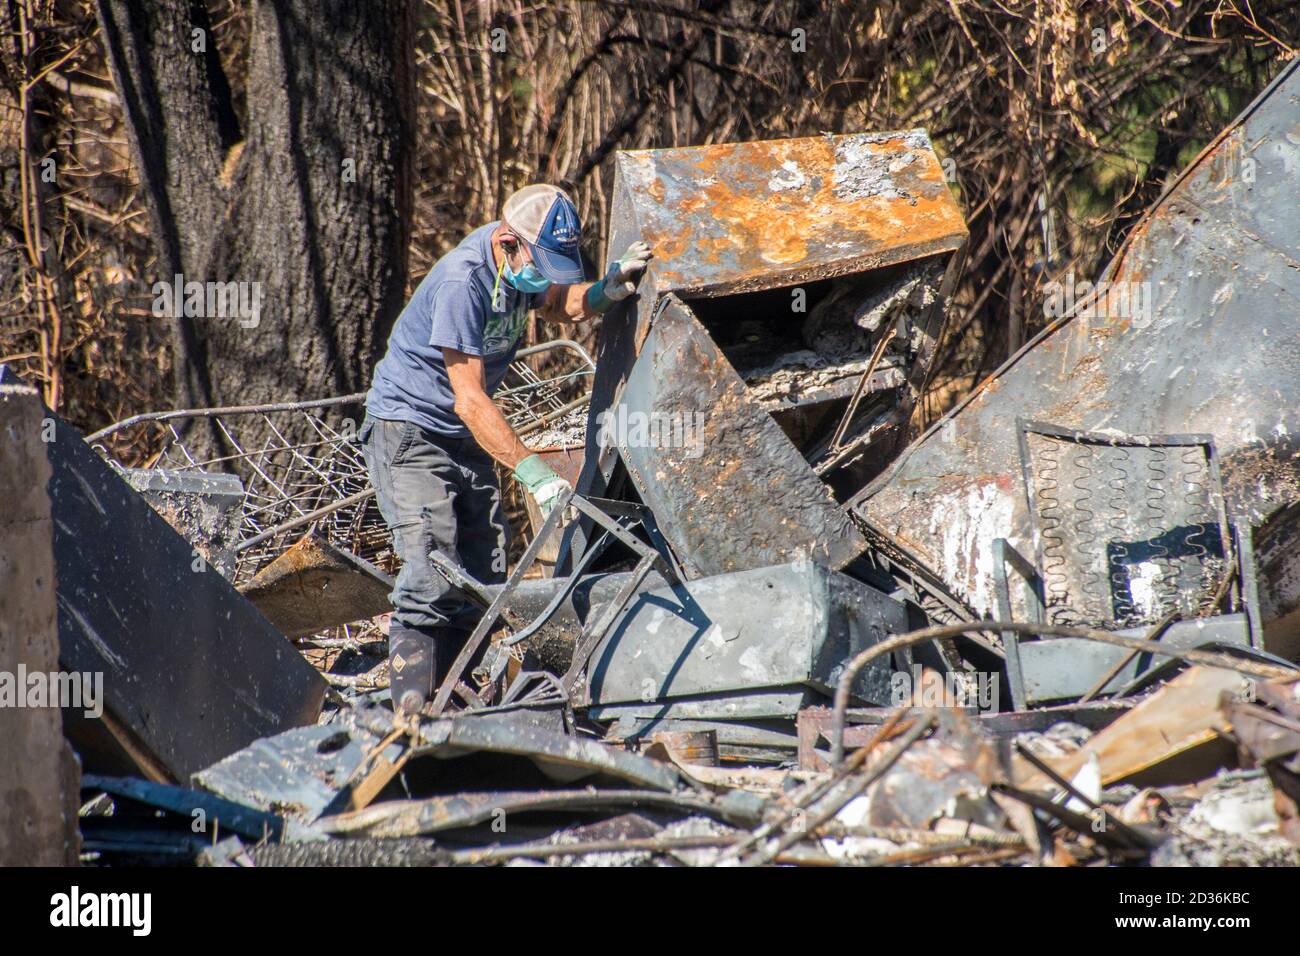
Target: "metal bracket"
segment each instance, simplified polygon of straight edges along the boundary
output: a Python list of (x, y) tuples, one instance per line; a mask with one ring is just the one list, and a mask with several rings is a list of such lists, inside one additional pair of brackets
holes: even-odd
[[(671, 585), (680, 582), (676, 569), (660, 553), (637, 538), (620, 519), (632, 519), (633, 523), (643, 521), (646, 511), (642, 506), (624, 502), (585, 497), (569, 491), (557, 502), (504, 585), (494, 596), (440, 686), (429, 709), (434, 716), (445, 709), (462, 674), (502, 615), (509, 598), (534, 562), (549, 537), (558, 530), (562, 514), (571, 507), (604, 529), (605, 533), (592, 549), (587, 551), (566, 588), (548, 604), (539, 617), (502, 643), (517, 643), (541, 627), (560, 605), (577, 582), (580, 574), (611, 540), (617, 539), (640, 556), (636, 569), (612, 601), (583, 632), (569, 670), (559, 682), (567, 699), (571, 701), (572, 690), (590, 655), (614, 620), (651, 570), (657, 570)], [(448, 561), (434, 559), (434, 566), (452, 583), (483, 603), (486, 592)], [(506, 697), (513, 700), (512, 691), (507, 691)]]
[[(1005, 538), (998, 538), (993, 541), (994, 580), (999, 620), (1013, 621), (1007, 565), (1011, 566), (1021, 577), (1026, 585), (1027, 601), (1035, 622), (1042, 623), (1045, 618), (1045, 601), (1042, 581), (1033, 565)], [(1013, 709), (1019, 711), (1027, 709), (1025, 683), (1019, 655), (1019, 635), (1013, 631), (1002, 631), (1000, 636), (1003, 644)]]

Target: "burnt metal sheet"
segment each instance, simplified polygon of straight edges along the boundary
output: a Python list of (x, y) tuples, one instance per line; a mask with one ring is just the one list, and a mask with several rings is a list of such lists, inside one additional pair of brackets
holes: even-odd
[[(576, 490), (585, 495), (610, 496), (619, 460), (615, 444), (600, 442), (600, 416), (617, 405), (653, 325), (660, 321), (663, 296), (728, 296), (852, 274), (932, 257), (950, 257), (942, 295), (953, 288), (967, 232), (924, 129), (619, 153), (616, 162), (608, 248), (615, 254), (637, 239), (648, 241), (656, 251), (637, 294), (602, 318), (586, 436), (586, 457)], [(928, 370), (944, 310), (932, 309), (905, 396), (904, 418)], [(756, 468), (783, 473), (815, 478), (796, 452), (764, 437)], [(558, 557), (559, 574), (565, 572), (573, 555), (581, 555), (590, 541), (590, 523), (578, 521), (567, 532)], [(835, 555), (863, 544), (838, 516), (827, 527)], [(732, 425), (755, 439), (769, 434), (753, 407)], [(763, 523), (773, 529), (792, 519), (781, 507), (763, 507)], [(719, 375), (734, 398), (740, 378), (718, 354)], [(724, 556), (699, 574), (761, 565), (762, 561), (737, 566)], [(734, 540), (741, 529), (732, 524), (717, 527), (716, 541)], [(805, 533), (809, 515), (795, 510), (793, 521)], [(713, 477), (737, 465), (733, 455), (730, 465), (715, 463)], [(720, 381), (700, 391), (696, 398), (708, 399)], [(638, 483), (643, 489), (651, 472), (642, 472)], [(674, 547), (680, 546), (669, 528), (664, 530)], [(655, 512), (662, 518), (668, 513), (660, 501)], [(712, 405), (689, 408), (709, 414)]]
[(623, 180), (633, 200), (631, 210), (638, 234), (656, 250), (655, 287), (659, 293), (674, 291), (683, 296), (724, 295), (790, 285), (806, 280), (862, 272), (960, 248), (967, 230), (925, 129), (864, 133), (679, 148), (619, 152), (615, 175)]
[[(373, 749), (393, 731), (393, 713), (385, 707), (370, 706), (344, 712), (332, 724), (299, 728), (260, 740), (193, 775), (195, 784), (229, 800), (310, 823), (323, 814), (343, 809), (345, 786)], [(453, 760), (479, 754), (517, 757), (536, 768), (546, 778), (566, 785), (577, 782), (615, 781), (663, 792), (674, 792), (680, 779), (676, 770), (667, 764), (615, 749), (591, 739), (572, 736), (539, 726), (526, 714), (468, 714), (421, 722), (418, 743), (408, 761), (423, 758)], [(391, 742), (381, 755), (392, 764), (402, 756), (404, 746)], [(522, 775), (497, 761), (488, 766), (517, 782)]]
[(82, 791), (101, 791), (197, 820), (196, 811), (201, 812), (205, 833), (233, 832), (255, 840), (268, 839), (278, 841), (285, 831), (285, 820), (281, 816), (255, 809), (209, 794), (177, 786), (154, 783), (134, 778), (87, 775), (82, 778)]
[[(1073, 638), (1044, 638), (1039, 640), (1019, 642), (1018, 647), (1025, 684), (1026, 698), (1029, 703), (1077, 699), (1086, 693), (1124, 657), (1131, 658), (1098, 693), (1118, 694), (1141, 674), (1168, 659), (1153, 659), (1147, 654), (1132, 655), (1124, 648)], [(1245, 614), (1231, 614), (1199, 619), (1175, 622), (1160, 636), (1160, 643), (1184, 650), (1205, 645), (1250, 647), (1249, 628)], [(1116, 631), (1119, 635), (1137, 638), (1145, 637), (1150, 628), (1139, 627)]]
[[(444, 758), (454, 758), (477, 752), (518, 756), (531, 762), (550, 779), (562, 783), (604, 778), (621, 780), (637, 786), (669, 792), (676, 788), (679, 778), (675, 769), (657, 761), (616, 750), (593, 740), (548, 730), (521, 719), (516, 721), (483, 719), (470, 714), (460, 717), (421, 722), (420, 743), (414, 756), (429, 755)], [(373, 708), (366, 714), (371, 728), (382, 732), (391, 725), (392, 713)]]
[(828, 697), (800, 685), (753, 691), (726, 691), (654, 701), (590, 706), (585, 713), (595, 721), (610, 722), (627, 719), (634, 720), (744, 720), (789, 717), (808, 707), (826, 703)]
[[(650, 331), (614, 414), (627, 421), (647, 422), (646, 438), (633, 429), (612, 428), (619, 452), (644, 503), (649, 506), (689, 577), (752, 569), (802, 559), (816, 560), (838, 570), (863, 552), (866, 543), (852, 521), (775, 420), (750, 397), (743, 382), (687, 306), (670, 296)], [(702, 431), (689, 442), (663, 433), (679, 426), (684, 439), (687, 424)], [(659, 422), (657, 439), (647, 429)]]
[(232, 474), (181, 471), (169, 469), (128, 468), (121, 471), (122, 475), (169, 524), (192, 544), (196, 551), (228, 579), (233, 577), (237, 562), (236, 546), (238, 542), (245, 491), (241, 478)]
[(60, 662), (64, 670), (103, 674), (104, 718), (69, 719), (65, 730), (89, 768), (178, 780), (261, 737), (317, 720), (326, 684), (290, 643), (209, 564), (195, 559), (193, 546), (174, 530), (61, 419), (47, 412), (55, 422), (55, 439), (45, 444), (52, 468), (48, 489), (53, 508)]
[[(1214, 436), (1230, 511), (1258, 523), (1276, 509), (1300, 498), (1300, 326), (1294, 319), (1300, 306), (1300, 65), (1294, 62), (1188, 169), (1133, 230), (1101, 278), (1110, 284), (1102, 295), (1075, 303), (1074, 310), (1006, 363), (975, 394), (908, 448), (895, 465), (849, 503), (860, 516), (910, 550), (980, 614), (994, 608), (992, 542), (1003, 536), (1026, 554), (1035, 551), (1019, 471), (1016, 420), (1020, 415), (1082, 430), (1136, 434), (1197, 432)], [(1274, 605), (1288, 605), (1286, 595), (1274, 595)], [(1271, 593), (1267, 567), (1261, 589)]]
[(333, 835), (395, 838), (429, 834), (470, 827), (498, 819), (533, 812), (585, 813), (645, 808), (689, 815), (700, 814), (719, 818), (737, 825), (752, 826), (761, 821), (766, 804), (762, 797), (739, 790), (716, 799), (694, 794), (672, 794), (651, 790), (548, 790), (469, 792), (414, 801), (391, 801), (345, 814), (322, 818), (320, 827)]
[[(349, 727), (337, 723), (297, 728), (256, 741), (194, 774), (192, 780), (196, 786), (233, 802), (290, 817), (308, 824), (326, 810), (349, 778), (380, 739), (369, 733), (356, 733)], [(401, 747), (391, 743), (382, 753), (385, 758), (393, 762), (400, 756)]]
[(238, 589), (282, 632), (289, 637), (307, 636), (328, 628), (373, 617), (391, 610), (388, 596), (393, 587), (393, 579), (366, 561), (332, 544), (317, 532), (309, 532)]
[[(616, 621), (592, 659), (590, 704), (604, 705), (672, 700), (726, 692), (806, 686), (827, 693), (834, 688), (845, 660), (890, 635), (907, 630), (906, 608), (867, 585), (808, 561), (687, 581), (676, 587), (640, 594)], [(888, 703), (891, 666), (882, 659), (865, 669), (853, 686), (854, 693), (864, 701)], [(802, 699), (795, 695), (788, 716), (796, 714)], [(725, 701), (719, 701), (715, 716), (727, 716)]]

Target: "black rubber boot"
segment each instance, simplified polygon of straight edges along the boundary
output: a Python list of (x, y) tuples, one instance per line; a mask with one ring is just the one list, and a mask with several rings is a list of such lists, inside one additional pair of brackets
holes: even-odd
[[(431, 629), (437, 648), (436, 687), (440, 687), (467, 640), (469, 632), (453, 628), (444, 628)], [(473, 661), (460, 677), (468, 684), (472, 684), (469, 675), (473, 668)]]
[(390, 625), (389, 642), (390, 687), (394, 712), (416, 713), (430, 697), (438, 661), (438, 646), (431, 629), (417, 629), (394, 623)]

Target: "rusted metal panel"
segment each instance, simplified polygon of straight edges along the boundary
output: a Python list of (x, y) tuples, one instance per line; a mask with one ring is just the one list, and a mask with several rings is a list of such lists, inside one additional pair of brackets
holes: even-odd
[[(924, 129), (620, 153), (617, 159), (609, 248), (616, 252), (638, 238), (650, 242), (655, 254), (635, 299), (611, 311), (602, 322), (588, 425), (584, 470), (577, 487), (581, 494), (608, 495), (619, 459), (613, 444), (600, 444), (600, 416), (618, 405), (655, 326), (690, 308), (678, 302), (664, 312), (664, 296), (721, 298), (868, 272), (915, 261), (949, 257), (940, 299), (952, 288), (956, 256), (966, 240), (966, 228)], [(618, 446), (640, 491), (658, 498), (652, 503), (675, 547), (674, 529), (701, 521), (704, 510), (679, 493), (687, 484), (693, 492), (717, 477), (725, 479), (710, 501), (721, 504), (725, 492), (775, 490), (775, 495), (732, 499), (726, 512), (748, 511), (758, 524), (794, 530), (788, 538), (755, 548), (750, 529), (732, 521), (713, 526), (713, 539), (736, 538), (733, 544), (704, 546), (693, 540), (685, 548), (702, 554), (698, 574), (739, 569), (796, 558), (810, 534), (824, 543), (818, 549), (840, 567), (864, 546), (838, 506), (827, 509), (825, 492), (806, 462), (763, 411), (742, 401), (745, 385), (693, 316), (696, 345), (689, 346), (693, 360), (707, 355), (716, 369), (702, 369), (698, 360), (641, 372), (643, 391), (635, 404), (640, 411), (657, 412), (654, 376), (688, 370), (697, 380), (671, 385), (680, 399), (699, 402), (679, 409), (715, 417), (714, 436), (733, 428), (737, 434), (705, 445), (704, 461), (693, 463), (698, 478), (687, 483), (682, 467), (653, 450), (631, 463), (626, 445)], [(907, 374), (898, 411), (904, 420), (927, 369), (943, 312), (941, 302), (919, 323), (917, 360)], [(581, 524), (570, 531), (560, 558), (561, 569), (567, 567), (567, 551), (582, 553), (587, 531)], [(752, 461), (737, 453), (747, 441), (761, 447)], [(655, 485), (664, 478), (681, 486), (656, 493)], [(726, 409), (714, 407), (713, 399), (727, 399)], [(754, 555), (735, 563), (741, 551)]]
[(893, 467), (849, 503), (860, 516), (911, 550), (981, 614), (993, 609), (992, 541), (1003, 536), (1027, 553), (1034, 550), (1019, 469), (1016, 418), (1022, 416), (1082, 430), (1136, 434), (1191, 432), (1212, 434), (1219, 453), (1230, 512), (1260, 523), (1274, 510), (1300, 498), (1300, 439), (1300, 326), (1295, 322), (1300, 294), (1300, 68), (1294, 63), (1202, 154), (1134, 229), (1102, 278), (1110, 287), (1081, 302), (980, 386), (975, 395), (914, 443)]
[[(646, 434), (613, 427), (619, 450), (640, 495), (691, 577), (759, 568), (803, 558), (840, 569), (864, 550), (866, 541), (778, 424), (749, 397), (744, 384), (687, 306), (671, 296), (656, 320), (621, 397), (617, 414), (646, 423)], [(674, 441), (677, 424), (699, 432), (688, 440)], [(659, 422), (658, 436), (648, 433)]]
[(631, 196), (637, 234), (656, 250), (656, 292), (714, 296), (793, 285), (801, 281), (857, 273), (960, 248), (967, 231), (925, 130), (915, 129), (896, 132), (864, 133), (671, 149), (628, 151), (617, 155), (617, 172)]

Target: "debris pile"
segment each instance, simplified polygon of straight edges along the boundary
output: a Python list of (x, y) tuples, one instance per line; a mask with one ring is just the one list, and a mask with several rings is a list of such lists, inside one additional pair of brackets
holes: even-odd
[[(1234, 141), (1263, 149), (1288, 134), (1283, 103), (1300, 92), (1294, 65), (1161, 198), (1107, 269), (1104, 294), (1150, 282), (1149, 311), (1112, 313), (1094, 297), (1072, 307), (966, 402), (913, 441), (914, 411), (927, 383), (967, 233), (924, 130), (623, 153), (617, 159), (610, 248), (644, 238), (657, 252), (636, 299), (605, 318), (594, 363), (572, 342), (536, 347), (570, 353), (567, 364), (520, 364), (502, 399), (515, 425), (576, 487), (535, 531), (505, 584), (484, 585), (437, 551), (433, 563), (484, 614), (425, 712), (408, 720), (391, 712), (380, 662), (391, 560), (347, 429), (318, 417), (358, 396), (245, 411), (312, 414), (322, 441), (313, 451), (273, 441), (228, 463), (247, 488), (233, 544), (212, 494), (229, 494), (230, 477), (182, 474), (156, 508), (191, 519), (168, 525), (63, 423), (49, 453), (58, 656), (65, 666), (109, 671), (104, 741), (66, 714), (63, 729), (82, 759), (81, 855), (97, 862), (196, 862), (203, 865), (909, 865), (1300, 864), (1300, 636), (1294, 532), (1300, 499), (1293, 387), (1296, 334), (1275, 316), (1297, 298), (1296, 179), (1263, 164), (1248, 188), (1218, 169)], [(289, 642), (329, 655), (329, 691)], [(152, 496), (163, 475), (131, 479)], [(195, 553), (217, 566), (190, 577)]]

